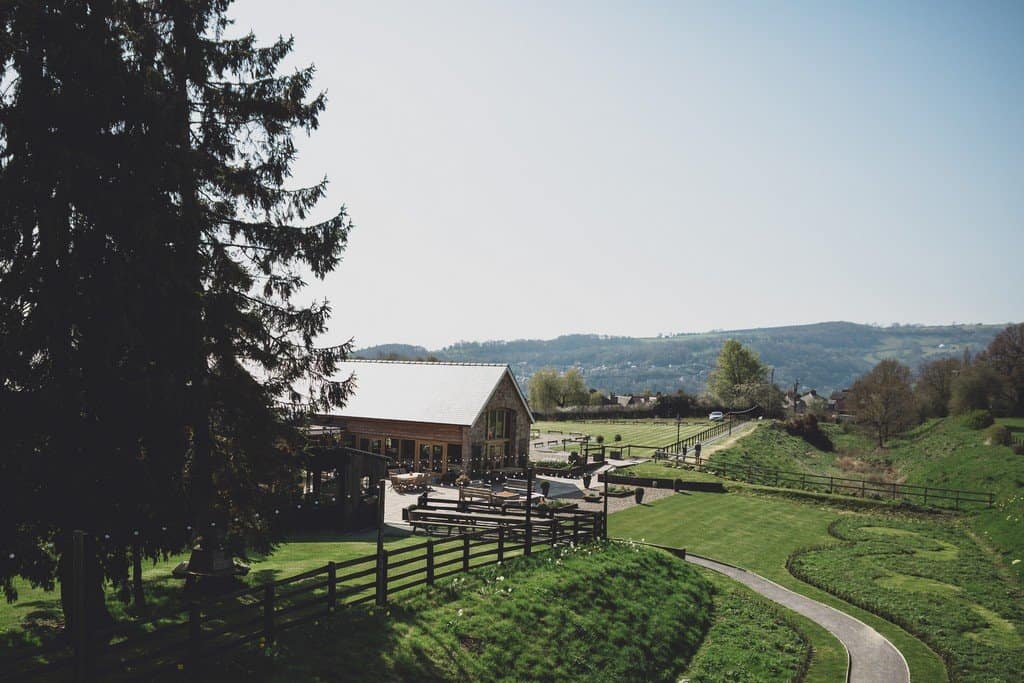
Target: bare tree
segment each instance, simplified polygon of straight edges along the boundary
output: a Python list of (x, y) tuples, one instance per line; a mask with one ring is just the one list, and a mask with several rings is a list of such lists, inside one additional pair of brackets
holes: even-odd
[(948, 414), (953, 384), (962, 367), (961, 359), (951, 357), (934, 360), (921, 365), (914, 388), (915, 397), (922, 417), (944, 417)]
[(869, 430), (877, 439), (878, 447), (883, 447), (891, 435), (901, 432), (914, 423), (915, 417), (915, 406), (913, 393), (911, 387), (911, 372), (909, 368), (893, 359), (886, 359), (877, 364), (871, 371), (857, 380), (851, 388), (850, 396), (855, 407), (857, 422)]

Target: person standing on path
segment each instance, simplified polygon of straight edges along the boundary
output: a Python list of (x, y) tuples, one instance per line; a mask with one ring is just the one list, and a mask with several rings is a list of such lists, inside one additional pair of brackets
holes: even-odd
[(701, 447), (702, 449), (701, 443), (697, 442), (694, 446), (694, 452), (696, 463), (699, 467), (701, 464)]

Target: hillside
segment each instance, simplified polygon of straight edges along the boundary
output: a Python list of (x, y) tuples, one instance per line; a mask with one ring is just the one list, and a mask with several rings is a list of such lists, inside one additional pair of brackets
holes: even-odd
[(733, 447), (714, 455), (716, 462), (761, 466), (799, 472), (903, 482), (916, 485), (994, 492), (996, 506), (972, 511), (966, 518), (974, 532), (1000, 555), (1005, 563), (1020, 579), (1024, 581), (1024, 529), (1019, 521), (1024, 517), (1024, 457), (1014, 454), (1009, 447), (987, 444), (987, 432), (969, 429), (962, 418), (952, 417), (929, 421), (904, 435), (893, 439), (883, 451), (876, 450), (871, 437), (855, 430), (825, 424), (825, 429), (835, 445), (835, 452), (823, 452), (797, 437), (790, 436), (770, 423), (766, 423)]
[(671, 392), (681, 388), (697, 393), (703, 389), (723, 341), (733, 337), (757, 351), (764, 362), (775, 369), (775, 382), (786, 387), (798, 379), (803, 387), (815, 388), (821, 393), (845, 387), (883, 358), (893, 357), (915, 369), (923, 360), (946, 355), (962, 355), (964, 348), (981, 351), (1005, 325), (900, 326), (880, 327), (844, 322), (829, 322), (808, 325), (711, 332), (647, 338), (615, 337), (582, 334), (562, 336), (551, 340), (526, 340), (460, 343), (435, 351), (403, 344), (390, 344), (358, 350), (357, 355), (364, 358), (381, 358), (392, 354), (410, 359), (430, 355), (450, 361), (509, 363), (520, 380), (525, 380), (538, 369), (551, 366), (561, 370), (574, 366), (580, 367), (589, 386), (624, 394), (644, 390)]

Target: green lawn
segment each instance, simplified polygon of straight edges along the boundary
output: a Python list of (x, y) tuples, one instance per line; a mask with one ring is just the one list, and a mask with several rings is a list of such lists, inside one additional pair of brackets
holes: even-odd
[(1024, 651), (1024, 593), (991, 560), (990, 556), (956, 525), (939, 520), (858, 515), (841, 518), (833, 527), (833, 533), (847, 543), (796, 555), (791, 567), (794, 575), (881, 615), (918, 635), (946, 657), (956, 681), (1014, 680), (1019, 675)]
[(661, 551), (622, 544), (604, 544), (542, 553), (461, 574), (433, 589), (413, 591), (396, 599), (388, 609), (342, 611), (309, 627), (283, 633), (273, 658), (256, 651), (242, 652), (217, 666), (205, 679), (220, 681), (511, 681), (677, 681), (703, 638), (712, 620), (712, 585), (697, 569)]
[[(554, 421), (538, 422), (533, 425), (533, 429), (539, 430), (543, 433), (558, 430), (564, 433), (565, 439), (572, 432), (590, 435), (594, 439), (602, 435), (606, 446), (633, 444), (645, 446), (661, 447), (675, 443), (677, 439), (677, 428), (674, 420), (634, 420), (626, 424), (587, 422), (568, 422)], [(680, 439), (700, 432), (714, 424), (706, 420), (684, 419), (681, 423), (678, 433)], [(615, 441), (616, 434), (622, 437), (620, 442)]]
[[(755, 571), (797, 592), (835, 607), (864, 621), (891, 640), (907, 659), (915, 681), (946, 681), (945, 667), (934, 652), (903, 629), (795, 578), (785, 568), (790, 555), (801, 548), (837, 542), (828, 533), (829, 524), (846, 513), (823, 504), (803, 503), (774, 497), (736, 493), (723, 494), (695, 493), (667, 497), (649, 505), (633, 507), (612, 515), (609, 521), (609, 534), (618, 537), (644, 539), (651, 542), (678, 547)], [(840, 643), (819, 626), (806, 631), (815, 649), (815, 655), (807, 680), (820, 681), (840, 680), (845, 673), (845, 653)]]
[(674, 466), (671, 461), (661, 462), (649, 461), (614, 470), (613, 474), (632, 477), (653, 478), (681, 479), (685, 481), (708, 482), (726, 482), (721, 478), (705, 472)]
[(812, 657), (811, 641), (804, 635), (813, 623), (778, 607), (744, 586), (713, 571), (701, 568), (701, 572), (715, 587), (713, 623), (683, 678), (695, 682), (765, 683), (797, 680)]
[[(294, 575), (326, 564), (332, 560), (339, 562), (376, 553), (376, 542), (367, 536), (341, 535), (330, 533), (319, 533), (293, 537), (279, 545), (273, 554), (266, 557), (254, 557), (250, 563), (251, 571), (244, 581), (253, 585)], [(13, 603), (0, 603), (0, 643), (16, 643), (27, 638), (46, 637), (53, 634), (60, 626), (62, 622), (58, 590), (48, 591), (31, 587), (26, 581), (16, 580), (20, 599)], [(171, 570), (188, 555), (179, 555), (155, 564), (147, 562), (143, 570), (146, 591), (153, 617), (175, 613), (179, 609), (182, 582), (171, 577)], [(109, 585), (106, 592), (108, 606), (115, 618), (128, 620), (132, 617), (125, 605), (118, 600), (115, 592)], [(387, 547), (399, 547), (424, 540), (402, 536), (387, 536), (386, 541)]]
[[(972, 510), (967, 517), (970, 526), (1017, 576), (1019, 580), (1024, 581), (1024, 484), (1024, 457), (1014, 454), (1009, 447), (986, 444), (985, 430), (970, 430), (959, 416), (928, 421), (905, 434), (891, 440), (885, 449), (878, 450), (869, 435), (849, 426), (823, 425), (836, 447), (835, 452), (823, 452), (769, 424), (762, 425), (734, 446), (714, 454), (713, 461), (758, 465), (794, 471), (859, 478), (882, 474), (892, 480), (923, 486), (994, 492), (997, 498), (995, 507)], [(998, 420), (1011, 428), (1024, 430), (1024, 418), (1007, 418)]]

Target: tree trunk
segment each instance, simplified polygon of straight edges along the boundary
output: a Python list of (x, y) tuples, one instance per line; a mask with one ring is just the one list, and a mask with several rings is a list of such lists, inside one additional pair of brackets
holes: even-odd
[(146, 614), (148, 611), (142, 579), (142, 554), (140, 545), (137, 542), (132, 549), (132, 600), (137, 614)]
[(191, 138), (191, 102), (189, 92), (189, 72), (192, 44), (195, 40), (189, 24), (189, 9), (183, 2), (175, 6), (174, 35), (177, 59), (173, 69), (175, 79), (180, 172), (181, 212), (182, 224), (180, 229), (183, 239), (181, 254), (190, 302), (187, 342), (192, 343), (193, 363), (190, 374), (193, 397), (193, 451), (190, 471), (191, 507), (197, 536), (209, 533), (213, 498), (213, 477), (211, 460), (212, 444), (209, 419), (209, 371), (202, 314), (203, 268), (201, 253), (202, 228)]
[[(86, 607), (88, 628), (90, 632), (113, 625), (113, 618), (106, 606), (102, 576), (102, 570), (92, 548), (92, 543), (86, 537), (84, 561), (84, 584), (86, 591)], [(61, 606), (64, 617), (66, 632), (71, 633), (72, 623), (76, 616), (74, 609), (75, 585), (73, 551), (69, 544), (58, 560), (58, 578), (60, 586), (60, 594)]]

